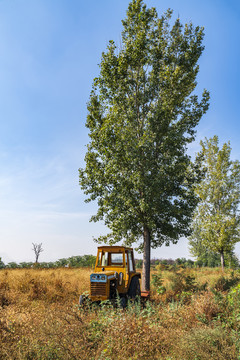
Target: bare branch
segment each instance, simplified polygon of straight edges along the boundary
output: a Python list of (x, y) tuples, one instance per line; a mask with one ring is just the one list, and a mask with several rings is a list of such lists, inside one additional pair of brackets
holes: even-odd
[(33, 250), (35, 254), (35, 263), (38, 263), (38, 261), (40, 254), (43, 250), (42, 245), (42, 243), (38, 244), (34, 243), (32, 243), (33, 247), (32, 251)]

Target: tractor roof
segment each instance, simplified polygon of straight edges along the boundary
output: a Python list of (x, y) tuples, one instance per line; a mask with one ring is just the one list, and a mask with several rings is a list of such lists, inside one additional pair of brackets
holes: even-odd
[(132, 248), (123, 246), (102, 246), (98, 247), (99, 250), (114, 251), (121, 252), (119, 251), (127, 250), (131, 250), (129, 251), (133, 250)]

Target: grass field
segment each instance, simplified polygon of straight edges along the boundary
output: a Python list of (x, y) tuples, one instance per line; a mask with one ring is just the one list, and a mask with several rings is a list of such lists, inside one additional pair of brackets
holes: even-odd
[(205, 360), (214, 359), (219, 360), (240, 359), (240, 285), (240, 274), (229, 270), (223, 275), (219, 269), (180, 269), (168, 271), (159, 269), (153, 271), (151, 301), (144, 307), (138, 302), (131, 304), (124, 310), (114, 308), (106, 302), (101, 306), (78, 309), (78, 299), (80, 294), (89, 290), (89, 276), (92, 269), (10, 270), (0, 270), (0, 359), (26, 359), (30, 360), (71, 359), (128, 359)]

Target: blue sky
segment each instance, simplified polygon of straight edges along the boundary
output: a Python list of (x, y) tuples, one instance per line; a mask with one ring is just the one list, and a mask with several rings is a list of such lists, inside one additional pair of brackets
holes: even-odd
[[(33, 261), (32, 242), (43, 244), (44, 251), (40, 257), (40, 261), (51, 261), (75, 255), (96, 254), (96, 245), (91, 239), (107, 231), (102, 224), (88, 223), (91, 214), (95, 213), (95, 204), (84, 204), (84, 196), (78, 184), (78, 168), (84, 165), (85, 146), (88, 142), (87, 131), (84, 125), (87, 113), (86, 104), (89, 98), (93, 78), (97, 75), (102, 52), (106, 49), (108, 41), (112, 39), (119, 43), (122, 29), (121, 21), (125, 16), (129, 0), (93, 0), (88, 2), (81, 0), (0, 0), (0, 211), (0, 256), (4, 262), (15, 261)], [(211, 92), (211, 107), (199, 124), (197, 140), (190, 148), (192, 154), (199, 150), (199, 140), (217, 134), (221, 144), (230, 139), (233, 159), (240, 159), (239, 126), (239, 95), (240, 73), (239, 69), (240, 49), (240, 3), (236, 0), (204, 0), (200, 1), (184, 0), (146, 0), (146, 5), (156, 7), (159, 14), (172, 7), (175, 16), (179, 16), (183, 23), (192, 21), (195, 26), (205, 26), (205, 50), (200, 60), (200, 70), (197, 90), (200, 94), (204, 87)], [(187, 241), (183, 239), (176, 245), (160, 248), (152, 252), (152, 257), (174, 258), (189, 255)], [(240, 255), (240, 246), (235, 251)]]

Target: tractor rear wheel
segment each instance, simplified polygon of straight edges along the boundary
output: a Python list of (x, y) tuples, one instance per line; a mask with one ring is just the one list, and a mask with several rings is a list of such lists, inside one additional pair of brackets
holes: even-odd
[(129, 298), (134, 299), (138, 296), (142, 295), (141, 294), (139, 279), (137, 276), (134, 276), (131, 281), (130, 286), (128, 292), (128, 294)]

